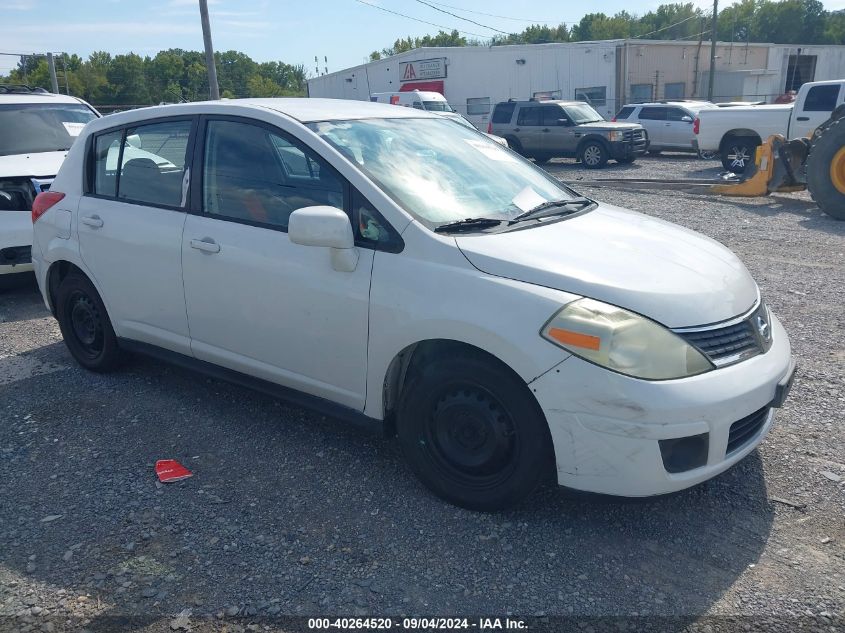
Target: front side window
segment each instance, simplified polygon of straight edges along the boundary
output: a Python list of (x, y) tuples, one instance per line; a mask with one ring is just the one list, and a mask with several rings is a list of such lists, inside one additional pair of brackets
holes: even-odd
[(0, 104), (0, 156), (57, 151), (67, 151), (87, 123), (97, 117), (95, 112), (83, 104), (42, 104)]
[(684, 117), (693, 118), (686, 112), (680, 108), (667, 108), (667, 117), (669, 121), (677, 121), (675, 122), (683, 121)]
[(839, 85), (820, 85), (812, 88), (808, 91), (803, 110), (807, 111), (830, 112), (835, 108), (840, 88)]
[(310, 128), (344, 155), (400, 206), (429, 227), (472, 217), (509, 219), (542, 202), (571, 198), (573, 193), (548, 174), (487, 137), (443, 119), (409, 119), (405, 118), (318, 122), (309, 124)]
[(309, 149), (264, 127), (241, 122), (213, 120), (207, 124), (203, 178), (203, 197), (205, 213), (226, 218), (269, 225), (286, 231), (290, 215), (297, 209), (309, 206), (324, 205), (344, 209), (344, 188), (339, 176)]
[(541, 117), (541, 107), (522, 107), (519, 112), (518, 117), (517, 124), (521, 126), (539, 126), (542, 124)]
[(542, 108), (542, 125), (548, 127), (559, 125), (559, 120), (567, 118), (563, 110), (558, 106), (546, 106)]

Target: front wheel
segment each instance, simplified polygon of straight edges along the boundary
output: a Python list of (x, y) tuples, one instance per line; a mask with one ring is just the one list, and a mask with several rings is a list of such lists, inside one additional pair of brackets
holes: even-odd
[(119, 350), (116, 336), (103, 303), (93, 284), (84, 276), (71, 273), (61, 282), (55, 300), (57, 319), (65, 342), (72, 355), (78, 363), (87, 369), (98, 372), (107, 372), (115, 367), (119, 359)]
[(631, 156), (631, 157), (620, 158), (616, 159), (616, 162), (620, 164), (631, 164), (635, 162), (636, 158), (635, 156)]
[(491, 511), (506, 508), (523, 500), (538, 486), (553, 464), (551, 439), (545, 417), (527, 387), (518, 377), (491, 361), (476, 356), (458, 356), (432, 361), (411, 374), (399, 406), (397, 428), (400, 445), (412, 469), (422, 482), (437, 495), (457, 505), (474, 510)]
[(589, 169), (597, 169), (605, 166), (609, 158), (608, 153), (603, 144), (599, 142), (588, 142), (581, 148), (580, 158), (585, 167)]

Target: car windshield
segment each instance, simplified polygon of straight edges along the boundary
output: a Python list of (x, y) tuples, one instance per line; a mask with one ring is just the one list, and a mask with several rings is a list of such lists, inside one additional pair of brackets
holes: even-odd
[(86, 123), (98, 117), (91, 109), (82, 104), (0, 104), (0, 156), (44, 152), (68, 150)]
[(604, 121), (604, 118), (591, 106), (587, 104), (581, 105), (567, 105), (564, 109), (571, 120), (578, 124), (588, 123), (593, 122)]
[(545, 172), (478, 132), (443, 119), (416, 119), (402, 118), (320, 122), (310, 124), (311, 128), (355, 164), (398, 204), (429, 227), (478, 217), (508, 220), (545, 202), (573, 198), (573, 193)]
[(451, 112), (453, 111), (446, 101), (423, 101), (424, 109), (428, 111), (445, 112)]

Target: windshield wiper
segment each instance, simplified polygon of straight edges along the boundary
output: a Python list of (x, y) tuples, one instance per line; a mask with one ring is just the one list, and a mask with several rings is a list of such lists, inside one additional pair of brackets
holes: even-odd
[[(572, 206), (584, 206), (593, 204), (593, 201), (584, 197), (577, 197), (569, 199), (548, 201), (544, 202), (533, 208), (512, 218), (508, 223), (510, 225), (526, 219), (536, 219), (559, 213), (561, 211), (550, 211), (553, 209), (564, 208)], [(575, 211), (570, 210), (565, 212), (571, 213)]]
[(440, 225), (433, 230), (436, 232), (451, 232), (467, 230), (490, 228), (501, 224), (502, 220), (490, 218), (477, 217), (479, 218), (468, 218)]

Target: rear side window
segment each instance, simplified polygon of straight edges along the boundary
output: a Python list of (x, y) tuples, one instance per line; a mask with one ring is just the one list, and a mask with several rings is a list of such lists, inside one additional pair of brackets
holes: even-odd
[(661, 121), (666, 120), (667, 116), (666, 108), (660, 107), (643, 107), (638, 118), (641, 120), (659, 120)]
[(616, 115), (616, 120), (623, 119), (627, 119), (635, 109), (634, 107), (623, 107)]
[(812, 87), (808, 92), (803, 109), (806, 111), (831, 112), (835, 108), (840, 88), (839, 85), (823, 85)]
[(537, 126), (541, 125), (541, 107), (522, 107), (519, 112), (517, 124), (521, 126)]
[(207, 125), (203, 179), (204, 211), (209, 215), (267, 225), (287, 231), (290, 214), (297, 209), (309, 206), (324, 205), (344, 209), (344, 186), (341, 178), (309, 149), (263, 127), (241, 122), (212, 120)]
[(511, 121), (516, 105), (515, 103), (500, 103), (495, 106), (492, 117), (492, 122), (499, 124), (507, 124)]
[(97, 195), (108, 196), (112, 197), (116, 196), (116, 181), (117, 169), (122, 132), (118, 130), (97, 136), (94, 141), (94, 173), (93, 192)]
[(184, 206), (187, 193), (187, 181), (185, 170), (192, 120), (155, 123), (127, 129), (123, 144), (118, 185), (118, 199), (151, 204), (178, 207)]

